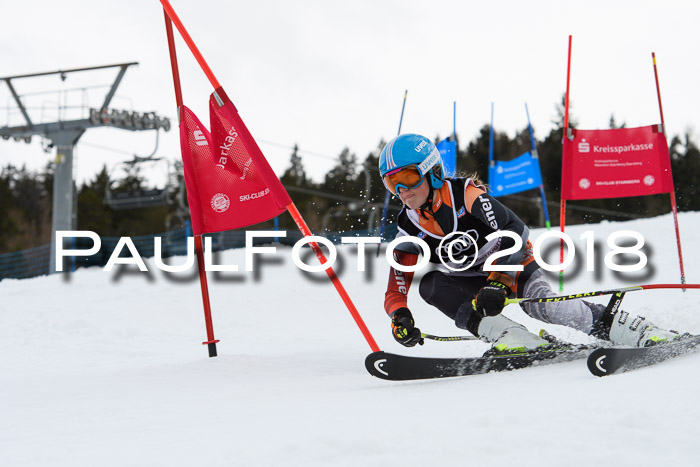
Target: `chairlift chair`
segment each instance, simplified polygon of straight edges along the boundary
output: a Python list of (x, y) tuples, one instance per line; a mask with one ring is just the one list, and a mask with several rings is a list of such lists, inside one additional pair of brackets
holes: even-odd
[[(114, 210), (120, 210), (135, 209), (161, 206), (170, 204), (169, 194), (170, 190), (170, 162), (164, 157), (153, 157), (158, 148), (158, 137), (159, 131), (156, 131), (156, 145), (154, 150), (149, 156), (142, 156), (134, 155), (134, 159), (118, 163), (112, 170), (109, 175), (105, 189), (105, 194), (104, 203)], [(116, 187), (119, 181), (115, 177), (115, 173), (121, 171), (127, 173), (138, 164), (147, 164), (149, 163), (155, 164), (165, 171), (165, 184), (164, 188), (143, 189), (133, 190), (120, 190)]]

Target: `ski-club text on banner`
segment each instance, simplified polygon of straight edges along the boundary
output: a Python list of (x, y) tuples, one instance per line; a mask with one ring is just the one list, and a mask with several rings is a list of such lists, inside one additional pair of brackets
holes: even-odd
[(657, 124), (643, 127), (601, 130), (571, 130), (572, 137), (564, 139), (563, 147), (562, 188), (562, 196), (569, 200), (611, 198), (649, 195), (673, 192), (673, 184), (669, 153), (665, 136)]
[(542, 181), (539, 162), (537, 158), (532, 156), (531, 152), (527, 152), (509, 161), (493, 161), (493, 166), (489, 168), (489, 188), (493, 196), (504, 196), (532, 189), (536, 189), (542, 185)]

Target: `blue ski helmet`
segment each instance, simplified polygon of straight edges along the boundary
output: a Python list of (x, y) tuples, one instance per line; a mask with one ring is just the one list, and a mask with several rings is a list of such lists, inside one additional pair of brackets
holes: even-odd
[(416, 134), (403, 134), (394, 138), (386, 144), (381, 153), (379, 159), (379, 165), (380, 175), (383, 179), (387, 173), (399, 168), (414, 164), (416, 164), (420, 172), (423, 176), (428, 176), (432, 189), (437, 189), (441, 188), (444, 182), (444, 169), (442, 159), (439, 151), (433, 143), (426, 137)]

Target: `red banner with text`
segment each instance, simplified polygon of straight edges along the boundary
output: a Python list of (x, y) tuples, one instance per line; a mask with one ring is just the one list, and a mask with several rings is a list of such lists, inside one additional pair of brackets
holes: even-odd
[(562, 198), (567, 200), (613, 198), (669, 193), (673, 191), (673, 183), (668, 145), (665, 136), (658, 125), (644, 127), (601, 130), (573, 130), (573, 139), (565, 138), (563, 145), (562, 178)]
[(266, 221), (284, 212), (291, 201), (279, 180), (272, 170), (230, 102), (226, 106), (219, 109), (216, 103), (212, 103), (211, 114), (212, 132), (210, 133), (189, 108), (183, 106), (180, 126), (182, 155), (188, 199), (194, 235), (198, 235), (240, 228)]

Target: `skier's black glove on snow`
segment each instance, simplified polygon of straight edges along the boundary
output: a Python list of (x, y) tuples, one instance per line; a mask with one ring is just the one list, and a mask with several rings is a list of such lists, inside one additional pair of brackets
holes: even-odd
[(509, 292), (507, 286), (497, 281), (490, 281), (487, 285), (480, 289), (473, 304), (476, 311), (483, 316), (494, 316), (500, 314), (505, 306), (505, 302)]
[(408, 308), (402, 307), (394, 312), (392, 320), (392, 333), (396, 341), (405, 346), (412, 347), (418, 344), (423, 345), (424, 341), (421, 335), (420, 329), (416, 328), (411, 312)]

